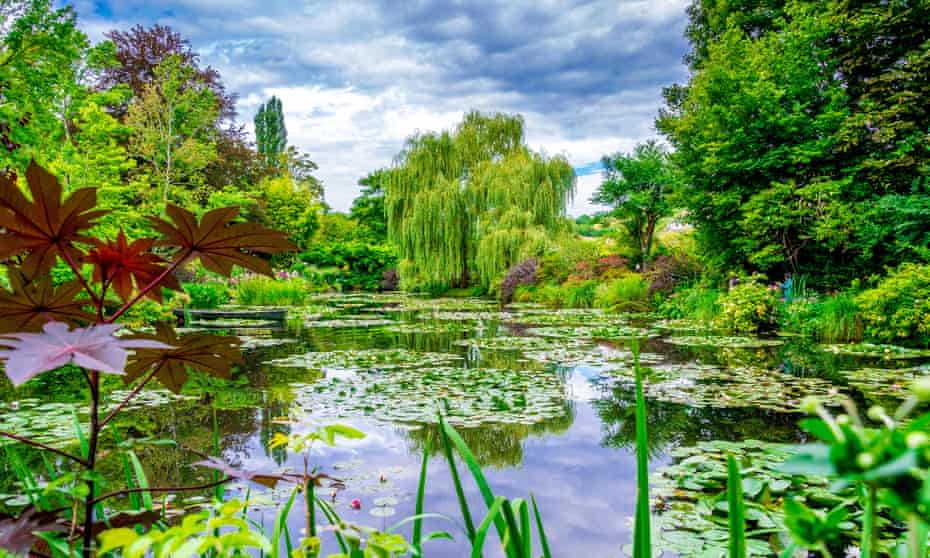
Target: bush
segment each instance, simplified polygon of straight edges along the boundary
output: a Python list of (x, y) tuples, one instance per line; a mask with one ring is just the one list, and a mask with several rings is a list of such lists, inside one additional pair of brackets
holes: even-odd
[(630, 275), (604, 283), (598, 285), (595, 292), (594, 303), (596, 307), (616, 312), (631, 311), (646, 311), (650, 308), (649, 299), (649, 287), (641, 275), (635, 274)]
[(776, 295), (773, 290), (752, 278), (734, 286), (720, 297), (720, 312), (713, 321), (714, 326), (720, 329), (737, 332), (756, 332), (773, 327)]
[(872, 288), (862, 292), (854, 299), (859, 309), (866, 337), (875, 341), (920, 347), (930, 347), (930, 265), (904, 264)]
[(382, 280), (381, 287), (383, 291), (396, 291), (399, 287), (399, 276), (397, 270), (393, 268), (385, 270), (382, 274)]
[(224, 282), (205, 282), (203, 283), (183, 283), (182, 287), (190, 299), (189, 306), (196, 309), (214, 309), (229, 302), (230, 298), (229, 290)]
[(598, 277), (602, 279), (614, 279), (629, 273), (629, 260), (619, 255), (609, 255), (598, 259), (595, 269)]
[(534, 302), (538, 300), (537, 289), (535, 286), (525, 285), (520, 285), (515, 290), (512, 301), (514, 302), (525, 303)]
[(828, 297), (817, 305), (817, 325), (815, 334), (820, 341), (829, 343), (860, 342), (863, 337), (863, 326), (859, 308), (853, 295), (849, 293), (843, 293)]
[(536, 280), (538, 260), (533, 258), (513, 266), (508, 270), (501, 284), (499, 293), (501, 304), (509, 304), (513, 299), (514, 294), (518, 287), (523, 286), (531, 286), (536, 284)]
[(696, 262), (686, 256), (661, 255), (646, 264), (643, 276), (649, 285), (649, 294), (664, 293), (671, 291), (679, 284), (692, 281), (698, 273), (698, 266)]
[(580, 262), (594, 263), (598, 258), (599, 243), (588, 240), (583, 240), (572, 237), (563, 237), (554, 242), (551, 248), (540, 258), (537, 273), (537, 280), (544, 283), (563, 284), (578, 267)]
[(668, 297), (663, 300), (658, 309), (659, 313), (667, 318), (676, 319), (688, 319), (707, 324), (711, 324), (720, 312), (720, 299), (721, 293), (718, 289), (699, 285), (676, 288)]
[(579, 282), (574, 281), (566, 283), (562, 286), (563, 298), (560, 307), (567, 308), (590, 308), (594, 306), (595, 292), (598, 284), (594, 281), (583, 281)]
[(394, 249), (391, 245), (369, 244), (357, 240), (347, 242), (321, 242), (298, 256), (301, 264), (293, 268), (302, 274), (306, 274), (308, 266), (319, 272), (326, 283), (337, 286), (342, 290), (365, 290), (376, 291), (381, 289), (384, 271), (397, 267), (397, 257)]
[(120, 323), (124, 323), (127, 327), (135, 329), (146, 327), (152, 327), (161, 322), (174, 322), (174, 317), (170, 305), (166, 304), (161, 304), (151, 299), (146, 298), (138, 302), (127, 310), (119, 319)]
[(236, 299), (239, 304), (248, 305), (271, 306), (296, 306), (303, 305), (307, 297), (313, 290), (307, 281), (299, 277), (290, 277), (286, 279), (276, 279), (260, 276), (240, 280), (237, 285), (236, 294)]

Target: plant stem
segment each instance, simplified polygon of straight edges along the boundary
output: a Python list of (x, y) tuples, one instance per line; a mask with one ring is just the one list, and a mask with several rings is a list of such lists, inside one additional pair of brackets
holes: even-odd
[(304, 489), (306, 504), (306, 519), (308, 536), (312, 537), (316, 536), (315, 513), (315, 497), (314, 482), (309, 473), (308, 460), (308, 456), (305, 452), (304, 457)]
[(98, 496), (92, 499), (92, 503), (96, 504), (110, 498), (127, 495), (135, 493), (148, 492), (156, 493), (157, 492), (176, 492), (185, 491), (206, 490), (226, 483), (234, 479), (230, 477), (199, 485), (183, 486), (175, 486), (157, 487), (122, 489)]
[(153, 289), (161, 283), (161, 281), (171, 273), (193, 253), (188, 249), (180, 255), (153, 280), (139, 291), (136, 295), (126, 302), (115, 313), (105, 320), (105, 323), (111, 323), (135, 304)]
[(102, 430), (141, 390), (158, 372), (162, 367), (165, 362), (159, 362), (145, 378), (137, 384), (123, 400), (100, 421), (99, 425), (99, 429)]
[(35, 447), (51, 452), (80, 464), (86, 467), (86, 461), (79, 457), (64, 451), (30, 439), (22, 437), (12, 433), (4, 431), (0, 431), (0, 436), (4, 437)]
[[(96, 462), (97, 444), (99, 429), (98, 419), (99, 409), (99, 371), (91, 371), (90, 376), (91, 405), (90, 416), (91, 423), (88, 444), (88, 453), (86, 457), (85, 469), (90, 473), (94, 472)], [(88, 493), (85, 499), (83, 538), (82, 555), (86, 558), (92, 558), (93, 554), (92, 546), (93, 540), (94, 508), (96, 483), (91, 479), (87, 479)]]
[(873, 558), (875, 555), (875, 534), (876, 536), (875, 522), (877, 499), (877, 490), (874, 484), (870, 483), (866, 485), (866, 499), (863, 519), (862, 532), (860, 546), (860, 558)]
[(80, 269), (70, 254), (60, 246), (57, 246), (58, 250), (62, 257), (71, 268), (80, 283), (91, 299), (94, 305), (99, 307), (98, 309), (102, 307), (102, 299), (98, 298), (96, 294), (81, 274)]

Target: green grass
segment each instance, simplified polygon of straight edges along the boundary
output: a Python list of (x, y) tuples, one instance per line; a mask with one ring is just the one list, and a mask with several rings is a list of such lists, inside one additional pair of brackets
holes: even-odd
[(859, 315), (859, 310), (852, 295), (848, 293), (843, 293), (833, 296), (827, 296), (818, 306), (817, 315), (816, 335), (820, 341), (832, 343), (860, 342), (863, 337), (863, 325)]
[(626, 276), (598, 285), (595, 292), (594, 303), (596, 307), (616, 312), (633, 311), (647, 311), (649, 307), (649, 286), (639, 275), (631, 274)]
[(237, 284), (235, 298), (237, 303), (244, 305), (273, 306), (291, 306), (304, 304), (311, 290), (306, 282), (301, 279), (291, 279), (287, 280), (259, 277), (242, 280)]

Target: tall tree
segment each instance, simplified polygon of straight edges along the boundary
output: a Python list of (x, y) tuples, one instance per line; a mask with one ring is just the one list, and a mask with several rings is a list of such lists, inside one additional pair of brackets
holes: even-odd
[(257, 150), (261, 153), (271, 165), (280, 165), (281, 156), (287, 151), (287, 133), (284, 118), (282, 102), (273, 95), (268, 102), (260, 106), (254, 120)]
[(195, 186), (202, 177), (202, 171), (215, 157), (215, 145), (211, 136), (217, 109), (215, 95), (207, 85), (192, 79), (193, 69), (176, 56), (170, 56), (155, 69), (153, 82), (145, 85), (141, 96), (131, 103), (125, 120), (132, 129), (130, 152), (150, 165), (161, 184), (163, 202), (168, 200), (171, 186), (183, 182), (189, 187)]
[(369, 231), (373, 241), (378, 242), (385, 242), (387, 238), (387, 220), (384, 201), (385, 187), (389, 169), (379, 169), (360, 179), (358, 183), (362, 188), (360, 195), (354, 199), (350, 211), (350, 217), (358, 222), (359, 226)]
[[(189, 42), (167, 26), (157, 24), (148, 29), (138, 24), (127, 31), (114, 30), (106, 33), (105, 37), (115, 45), (115, 58), (118, 63), (106, 69), (99, 77), (98, 86), (107, 90), (117, 85), (126, 85), (131, 89), (136, 97), (141, 97), (147, 85), (156, 80), (156, 68), (171, 57), (175, 57), (181, 64), (191, 70), (188, 74), (190, 80), (203, 84), (213, 92), (217, 109), (217, 129), (223, 128), (225, 123), (233, 120), (236, 115), (235, 106), (236, 96), (227, 92), (218, 71), (209, 66), (201, 68), (199, 55), (193, 51)], [(124, 104), (112, 107), (118, 116), (124, 116), (129, 107)]]
[(635, 248), (640, 262), (648, 260), (651, 254), (656, 227), (659, 220), (672, 214), (673, 207), (671, 198), (674, 194), (675, 176), (670, 166), (667, 153), (654, 139), (636, 146), (632, 154), (616, 154), (603, 157), (604, 179), (592, 198), (592, 202), (614, 207), (615, 215), (621, 218), (624, 226), (636, 244)]
[[(513, 234), (517, 230), (554, 230), (563, 223), (566, 207), (574, 192), (575, 182), (573, 169), (562, 157), (549, 158), (531, 152), (525, 145), (524, 124), (521, 117), (502, 114), (485, 115), (471, 111), (454, 130), (416, 135), (409, 138), (385, 184), (385, 202), (390, 240), (397, 245), (401, 259), (401, 277), (405, 281), (430, 288), (467, 285), (473, 280), (489, 287), (516, 259), (527, 255), (525, 234)], [(497, 241), (482, 241), (492, 237)]]

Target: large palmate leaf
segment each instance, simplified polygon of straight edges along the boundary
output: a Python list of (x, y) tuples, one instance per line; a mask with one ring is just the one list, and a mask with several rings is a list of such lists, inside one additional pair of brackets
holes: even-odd
[[(132, 296), (134, 282), (136, 288), (140, 289), (154, 281), (165, 271), (164, 261), (150, 251), (157, 239), (139, 239), (129, 243), (121, 229), (115, 241), (95, 241), (95, 247), (87, 254), (86, 261), (94, 265), (94, 281), (102, 284), (109, 283), (121, 299), (127, 300)], [(168, 274), (162, 278), (159, 285), (175, 290), (180, 290), (180, 285), (174, 275)], [(160, 302), (162, 297), (160, 288), (152, 288), (147, 295)]]
[(161, 246), (176, 246), (191, 251), (194, 256), (199, 257), (206, 269), (229, 277), (234, 264), (271, 277), (273, 271), (267, 262), (248, 252), (256, 252), (268, 254), (296, 250), (297, 246), (288, 240), (286, 234), (252, 223), (231, 223), (239, 214), (239, 207), (220, 208), (205, 213), (199, 223), (193, 213), (182, 208), (169, 204), (165, 212), (171, 221), (150, 217), (156, 229), (165, 237), (157, 244)]
[(61, 186), (56, 177), (32, 162), (26, 171), (26, 179), (32, 199), (28, 199), (9, 175), (0, 174), (0, 221), (3, 225), (0, 235), (0, 260), (28, 252), (27, 256), (22, 263), (21, 270), (29, 277), (35, 277), (51, 269), (59, 252), (66, 252), (76, 261), (80, 260), (80, 252), (73, 246), (74, 242), (92, 242), (85, 234), (106, 211), (96, 209), (96, 188), (86, 188), (75, 191), (63, 201)]
[(82, 289), (81, 285), (75, 281), (69, 282), (54, 288), (51, 277), (47, 275), (40, 279), (29, 283), (15, 270), (11, 270), (9, 278), (13, 293), (0, 289), (0, 333), (21, 332), (36, 332), (41, 330), (43, 325), (50, 321), (58, 321), (73, 325), (83, 325), (93, 321), (95, 316), (85, 311), (84, 307), (89, 301), (76, 299)]
[(306, 481), (317, 487), (325, 486), (338, 489), (345, 489), (344, 481), (323, 473), (312, 474), (294, 473), (276, 473), (265, 471), (250, 470), (233, 466), (218, 457), (208, 457), (204, 460), (193, 463), (194, 466), (200, 466), (216, 470), (233, 479), (255, 482), (269, 488), (275, 488), (278, 482), (284, 481), (302, 484)]
[(166, 350), (139, 350), (131, 357), (126, 369), (126, 378), (127, 382), (140, 378), (157, 366), (156, 377), (162, 385), (178, 394), (188, 378), (188, 368), (211, 375), (227, 379), (231, 378), (231, 364), (243, 362), (240, 347), (241, 342), (236, 336), (223, 336), (197, 333), (183, 336), (179, 336), (169, 324), (158, 324), (157, 334), (140, 334), (133, 337), (137, 339), (146, 339), (162, 342), (174, 348)]
[(157, 340), (117, 338), (113, 334), (123, 324), (103, 324), (70, 330), (66, 324), (59, 322), (49, 322), (44, 325), (42, 333), (11, 333), (0, 335), (0, 348), (7, 347), (0, 351), (0, 360), (5, 361), (5, 372), (16, 387), (39, 374), (72, 363), (83, 368), (106, 373), (122, 375), (128, 358), (127, 349), (168, 349), (172, 347)]
[(17, 518), (4, 514), (0, 514), (0, 548), (17, 556), (28, 555), (34, 544), (40, 540), (34, 533), (44, 531), (64, 531), (65, 527), (55, 512), (45, 511), (39, 511), (34, 508), (28, 508)]

